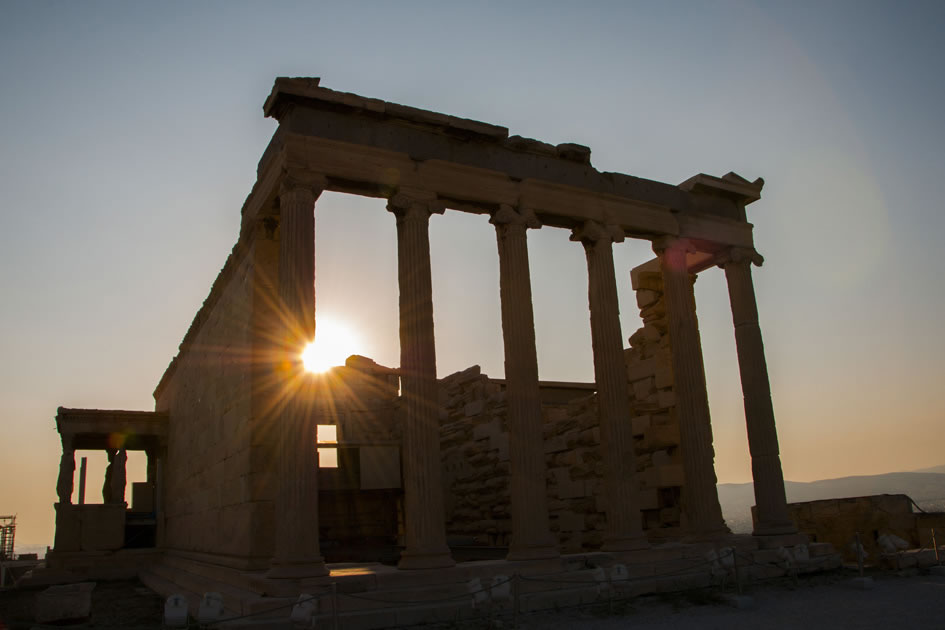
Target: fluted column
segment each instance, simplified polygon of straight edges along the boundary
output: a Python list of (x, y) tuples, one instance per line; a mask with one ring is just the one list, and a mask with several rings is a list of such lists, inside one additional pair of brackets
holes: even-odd
[(403, 438), (405, 520), (405, 547), (398, 566), (403, 569), (418, 569), (446, 567), (455, 565), (446, 542), (445, 518), (441, 480), (440, 440), (432, 294), (432, 284), (428, 226), (431, 213), (443, 213), (444, 206), (429, 196), (414, 196), (400, 193), (389, 199), (388, 210), (396, 216), (397, 231), (401, 359), (401, 393), (406, 405), (406, 416)]
[(153, 484), (155, 482), (157, 458), (155, 448), (150, 447), (145, 449), (146, 457), (146, 482)]
[(283, 382), (279, 415), (279, 430), (278, 495), (276, 503), (276, 532), (272, 565), (267, 575), (272, 578), (300, 578), (327, 575), (327, 571), (319, 548), (318, 493), (318, 469), (315, 428), (303, 395), (304, 372), (301, 357), (305, 344), (313, 340), (315, 323), (314, 264), (314, 205), (323, 187), (319, 182), (303, 182), (287, 179), (280, 188), (279, 264), (278, 283), (280, 301), (282, 352), (277, 368)]
[(603, 549), (615, 551), (638, 549), (648, 546), (643, 530), (635, 480), (636, 465), (631, 429), (628, 384), (619, 314), (612, 245), (625, 239), (623, 232), (618, 226), (604, 226), (593, 221), (588, 221), (572, 233), (571, 240), (581, 242), (584, 246), (587, 260), (590, 318), (604, 467), (604, 488), (607, 522)]
[(726, 274), (735, 331), (737, 353), (742, 386), (749, 447), (751, 458), (756, 510), (755, 535), (773, 535), (797, 532), (788, 512), (776, 427), (762, 337), (759, 324), (757, 307), (750, 267), (753, 262), (759, 265), (764, 261), (754, 250), (732, 248), (720, 263)]
[(509, 423), (510, 491), (512, 531), (508, 560), (521, 560), (558, 556), (557, 545), (549, 530), (544, 446), (542, 436), (542, 421), (535, 334), (526, 230), (542, 226), (533, 213), (519, 213), (504, 204), (490, 219), (496, 229), (499, 259), (501, 311), (505, 356), (506, 397)]
[(678, 239), (664, 238), (654, 242), (654, 249), (659, 256), (664, 288), (664, 297), (668, 318), (677, 415), (679, 424), (681, 453), (683, 460), (685, 479), (682, 501), (689, 535), (697, 539), (705, 539), (729, 533), (723, 519), (717, 493), (712, 432), (702, 352), (691, 282), (686, 260), (688, 244)]
[(110, 480), (110, 486), (111, 502), (116, 503), (123, 503), (125, 498), (126, 483), (127, 477), (127, 451), (123, 448), (117, 450), (113, 459), (110, 464), (111, 471)]
[(105, 450), (108, 462), (105, 469), (102, 490), (103, 503), (108, 504), (114, 502), (113, 491), (114, 488), (112, 480), (114, 472), (114, 462), (117, 450), (108, 448)]
[(72, 446), (71, 439), (63, 439), (62, 452), (56, 488), (59, 501), (60, 504), (71, 504), (71, 497), (73, 493), (74, 484), (75, 462), (75, 451)]

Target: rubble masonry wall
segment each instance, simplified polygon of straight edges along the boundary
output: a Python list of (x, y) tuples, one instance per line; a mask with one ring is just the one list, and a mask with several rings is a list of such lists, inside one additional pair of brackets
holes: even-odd
[[(504, 547), (509, 542), (511, 523), (509, 496), (509, 440), (504, 381), (490, 379), (476, 366), (441, 379), (441, 401), (445, 410), (441, 420), (441, 448), (447, 527), (449, 535), (474, 538), (481, 544)], [(680, 537), (682, 529), (681, 501), (684, 476), (679, 447), (679, 427), (675, 412), (670, 343), (659, 269), (635, 273), (634, 286), (644, 325), (631, 336), (626, 355), (632, 431), (635, 446), (639, 501), (645, 529), (652, 540)], [(603, 466), (596, 394), (546, 383), (542, 385), (543, 441), (545, 447), (550, 524), (563, 553), (600, 549), (607, 519), (602, 502)]]

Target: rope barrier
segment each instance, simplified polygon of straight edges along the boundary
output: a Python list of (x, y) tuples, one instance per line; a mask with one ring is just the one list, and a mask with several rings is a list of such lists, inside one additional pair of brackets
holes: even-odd
[(207, 622), (200, 625), (209, 626), (257, 616), (291, 608), (301, 603), (305, 603), (311, 601), (316, 601), (326, 596), (330, 595), (330, 592), (323, 592), (317, 595), (311, 595), (304, 599), (300, 598), (290, 603), (247, 614)]
[[(537, 583), (591, 586), (600, 587), (605, 584), (609, 587), (607, 591), (613, 591), (613, 584), (636, 582), (681, 576), (703, 567), (714, 566), (731, 556), (737, 566), (737, 557), (746, 560), (748, 565), (769, 568), (778, 564), (757, 562), (751, 554), (731, 548), (719, 553), (716, 558), (709, 560), (697, 560), (677, 569), (646, 575), (619, 577), (607, 576), (607, 580), (590, 579), (580, 580), (559, 578), (575, 571), (570, 571), (534, 576), (529, 576), (516, 574), (499, 582), (484, 586), (479, 589), (451, 596), (419, 600), (407, 600), (386, 598), (354, 593), (335, 592), (331, 587), (327, 591), (282, 605), (251, 613), (208, 622), (204, 626), (210, 626), (284, 610), (309, 601), (317, 601), (327, 596), (338, 597), (409, 607), (453, 602), (469, 599), (480, 593), (490, 593), (496, 588), (512, 583), (514, 592), (510, 595), (513, 607), (513, 614), (517, 617), (521, 594), (516, 586), (516, 580)], [(831, 559), (829, 555), (814, 559), (809, 559), (804, 563), (805, 567), (818, 566)], [(785, 558), (788, 570), (796, 570), (804, 567), (791, 566), (796, 563)], [(613, 604), (613, 594), (608, 592), (608, 603), (612, 610)], [(716, 588), (715, 584), (698, 587), (698, 590)], [(554, 592), (568, 590), (565, 588), (547, 590), (543, 592)], [(332, 616), (337, 616), (337, 604), (332, 609)], [(454, 582), (449, 585), (458, 586), (467, 583), (461, 582)], [(735, 568), (726, 568), (727, 573)], [(332, 583), (332, 587), (336, 587), (338, 583)]]

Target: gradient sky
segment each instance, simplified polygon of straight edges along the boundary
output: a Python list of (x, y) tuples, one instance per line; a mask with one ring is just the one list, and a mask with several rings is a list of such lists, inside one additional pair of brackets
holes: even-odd
[[(276, 76), (320, 76), (327, 87), (507, 126), (514, 135), (589, 145), (594, 166), (676, 184), (699, 172), (766, 178), (763, 198), (748, 210), (766, 264), (754, 273), (786, 478), (799, 480), (914, 469), (945, 463), (943, 428), (945, 265), (936, 253), (945, 230), (940, 187), (945, 178), (942, 63), (945, 58), (945, 4), (938, 2), (357, 2), (0, 2), (0, 514), (19, 513), (19, 543), (51, 544), (59, 443), (54, 421), (56, 406), (152, 409), (152, 392), (237, 237), (241, 204), (253, 185), (257, 162), (276, 126), (260, 109)], [(395, 224), (379, 200), (325, 194), (317, 205), (317, 312), (346, 319), (365, 339), (360, 351), (391, 367), (398, 364)], [(479, 363), (490, 376), (503, 376), (495, 234), (485, 217), (449, 212), (431, 221), (439, 376)], [(552, 380), (593, 380), (583, 250), (561, 230), (546, 228), (529, 234), (541, 378)], [(749, 481), (750, 472), (732, 327), (723, 274), (716, 268), (701, 275), (697, 291), (720, 482)], [(629, 241), (615, 250), (624, 338), (639, 326), (628, 270), (653, 256), (647, 241)], [(97, 499), (101, 470), (92, 467), (89, 496)]]

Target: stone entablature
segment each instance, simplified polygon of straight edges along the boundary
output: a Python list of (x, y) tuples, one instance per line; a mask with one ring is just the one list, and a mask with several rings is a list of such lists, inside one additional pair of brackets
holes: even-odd
[[(115, 448), (120, 444), (127, 448), (144, 450), (148, 446), (166, 446), (168, 418), (166, 413), (150, 411), (141, 411), (82, 409), (59, 407), (56, 418), (57, 430), (64, 441), (69, 440), (75, 450), (85, 450)], [(117, 436), (121, 436), (120, 440), (116, 441)]]

